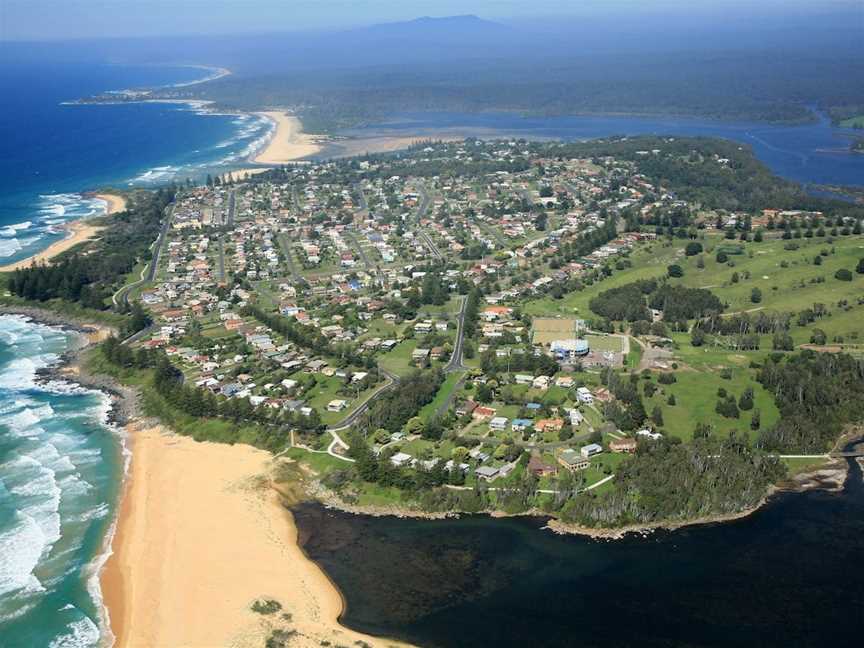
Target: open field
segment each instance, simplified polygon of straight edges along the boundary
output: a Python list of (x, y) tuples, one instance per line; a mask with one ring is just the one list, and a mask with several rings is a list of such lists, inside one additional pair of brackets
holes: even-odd
[[(731, 380), (722, 378), (719, 371), (721, 364), (710, 369), (695, 371), (676, 371), (677, 381), (670, 385), (658, 385), (659, 389), (651, 398), (644, 398), (644, 406), (650, 416), (655, 406), (660, 407), (664, 424), (657, 427), (683, 440), (691, 440), (697, 423), (710, 423), (717, 437), (724, 438), (731, 431), (743, 432), (754, 438), (757, 431), (750, 431), (750, 421), (755, 409), (760, 410), (761, 428), (772, 427), (780, 417), (772, 395), (755, 380), (755, 371), (744, 367), (733, 368)], [(740, 418), (726, 418), (716, 413), (715, 407), (719, 399), (717, 391), (721, 388), (738, 399), (748, 386), (754, 391), (754, 410), (739, 412)], [(676, 405), (667, 405), (669, 394), (675, 395)], [(641, 380), (640, 387), (647, 381)]]
[[(830, 315), (804, 327), (792, 326), (790, 332), (796, 345), (808, 343), (813, 328), (823, 329), (831, 342), (834, 336), (842, 336), (846, 344), (864, 341), (861, 323), (864, 313), (857, 300), (864, 297), (864, 276), (854, 272), (859, 260), (864, 258), (864, 236), (817, 237), (786, 240), (772, 239), (761, 242), (728, 241), (718, 234), (710, 234), (701, 240), (705, 250), (703, 254), (685, 257), (683, 249), (688, 241), (655, 242), (642, 246), (629, 256), (632, 267), (614, 271), (610, 277), (557, 300), (547, 297), (525, 303), (524, 310), (544, 320), (555, 314), (577, 315), (589, 319), (596, 316), (589, 309), (589, 301), (603, 291), (643, 279), (666, 277), (666, 267), (674, 262), (684, 268), (684, 276), (670, 282), (690, 287), (709, 289), (727, 304), (726, 313), (768, 311), (797, 313), (818, 303), (826, 305)], [(715, 261), (718, 246), (743, 246), (743, 254), (729, 255), (726, 264)], [(852, 271), (852, 281), (840, 281), (833, 276), (840, 268)], [(756, 304), (750, 299), (754, 288), (761, 292), (761, 300)], [(770, 348), (770, 336), (766, 336), (761, 349)], [(849, 303), (843, 309), (836, 306), (842, 300)], [(818, 256), (822, 260), (818, 266), (813, 260)], [(697, 267), (701, 257), (704, 268)]]
[(534, 344), (547, 344), (553, 341), (575, 337), (576, 333), (576, 319), (572, 318), (561, 318), (537, 317), (532, 320), (532, 340)]
[(550, 297), (545, 297), (525, 303), (524, 311), (539, 317), (547, 317), (555, 315), (572, 316), (588, 319), (594, 317), (588, 306), (590, 299), (605, 290), (643, 279), (665, 276), (667, 267), (683, 256), (683, 248), (687, 241), (676, 241), (672, 243), (657, 241), (639, 248), (630, 255), (633, 266), (620, 271), (615, 271), (611, 276), (580, 291), (569, 293), (560, 300), (556, 300)]
[(596, 351), (610, 351), (616, 353), (622, 353), (624, 348), (623, 339), (620, 337), (608, 335), (601, 335), (589, 334), (584, 337), (589, 343), (590, 349)]

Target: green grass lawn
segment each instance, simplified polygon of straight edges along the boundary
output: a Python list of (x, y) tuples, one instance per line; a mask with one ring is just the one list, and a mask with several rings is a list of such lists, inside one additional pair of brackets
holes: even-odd
[(588, 342), (591, 349), (597, 351), (609, 351), (617, 353), (621, 353), (623, 348), (623, 342), (621, 338), (609, 335), (601, 335), (589, 334), (584, 336)]
[(789, 476), (808, 471), (814, 470), (828, 462), (826, 459), (810, 458), (782, 458), (781, 461), (787, 468)]
[[(732, 370), (732, 377), (729, 381), (720, 377), (719, 371), (676, 371), (677, 382), (671, 385), (657, 385), (661, 388), (650, 398), (642, 399), (649, 416), (655, 405), (661, 408), (663, 419), (662, 429), (668, 434), (686, 440), (691, 440), (696, 423), (708, 423), (713, 426), (715, 435), (725, 437), (728, 432), (734, 430), (747, 433), (752, 439), (758, 433), (749, 429), (752, 411), (742, 411), (738, 419), (724, 417), (716, 413), (715, 407), (718, 400), (717, 391), (721, 387), (738, 399), (747, 386), (754, 389), (754, 409), (760, 409), (762, 429), (770, 427), (780, 418), (772, 395), (755, 381), (755, 370), (737, 367)], [(676, 406), (667, 405), (668, 394), (675, 394)], [(646, 381), (639, 380), (640, 390)]]
[[(316, 385), (304, 396), (308, 405), (318, 410), (322, 420), (325, 424), (330, 425), (342, 420), (361, 404), (365, 399), (379, 387), (379, 384), (361, 392), (356, 396), (352, 393), (351, 397), (338, 394), (339, 389), (344, 385), (344, 379), (335, 376), (329, 377), (315, 373)], [(330, 401), (336, 399), (349, 400), (349, 407), (341, 412), (327, 412), (327, 406)]]
[[(779, 239), (766, 240), (761, 243), (752, 242), (728, 241), (716, 234), (710, 234), (701, 241), (706, 251), (701, 255), (686, 257), (682, 253), (687, 241), (655, 242), (639, 247), (629, 257), (632, 267), (617, 271), (605, 279), (559, 300), (546, 297), (525, 303), (524, 310), (534, 316), (573, 315), (588, 318), (593, 316), (588, 306), (590, 299), (603, 291), (642, 279), (665, 276), (667, 266), (675, 262), (685, 270), (684, 277), (671, 281), (691, 287), (709, 288), (728, 305), (728, 312), (754, 309), (792, 311), (797, 312), (817, 302), (831, 305), (842, 299), (852, 300), (864, 294), (864, 276), (856, 274), (851, 283), (834, 279), (834, 273), (842, 267), (853, 271), (859, 259), (864, 258), (864, 236), (837, 236), (830, 243), (827, 236), (791, 240), (800, 247), (796, 250), (785, 250), (784, 246), (790, 242)], [(744, 245), (744, 254), (728, 256), (734, 265), (718, 264), (715, 259), (716, 246), (725, 244)], [(753, 287), (762, 291), (762, 302), (751, 303), (750, 297)], [(822, 258), (822, 265), (816, 267), (812, 261), (823, 249), (830, 253)], [(810, 278), (825, 277), (824, 283), (809, 283)], [(699, 256), (703, 259), (705, 268), (701, 269), (696, 266)], [(732, 276), (737, 271), (740, 281), (732, 284)], [(744, 279), (745, 272), (749, 272), (750, 278)]]
[(412, 363), (411, 358), (413, 352), (417, 346), (417, 341), (413, 339), (409, 339), (401, 342), (389, 352), (385, 353), (377, 358), (379, 366), (386, 370), (401, 376), (407, 375), (416, 369), (416, 366)]
[(324, 453), (312, 453), (300, 448), (291, 448), (286, 451), (285, 456), (303, 463), (309, 467), (319, 475), (324, 475), (333, 470), (338, 469), (344, 469), (351, 466), (349, 463), (335, 458), (328, 454)]
[(419, 414), (420, 418), (426, 421), (434, 415), (452, 393), (460, 379), (466, 372), (454, 372), (448, 374), (433, 400), (421, 409)]
[[(791, 241), (778, 240), (745, 243), (745, 254), (728, 256), (734, 266), (718, 264), (713, 253), (703, 255), (704, 269), (698, 269), (696, 256), (678, 261), (686, 273), (675, 282), (691, 287), (707, 287), (728, 305), (727, 312), (743, 311), (753, 309), (798, 312), (818, 302), (831, 306), (840, 300), (864, 296), (864, 277), (853, 272), (860, 258), (864, 258), (864, 237), (858, 236), (837, 237), (830, 243), (827, 237), (815, 237), (811, 239), (803, 238), (792, 241), (800, 247), (796, 250), (785, 250), (784, 246)], [(849, 269), (854, 275), (852, 282), (841, 281), (834, 278), (835, 271), (842, 268)], [(755, 287), (762, 292), (762, 300), (758, 303), (751, 302), (751, 292)], [(715, 237), (708, 240), (704, 245), (723, 243)], [(809, 283), (815, 277), (824, 277), (824, 283)], [(814, 265), (815, 256), (821, 256), (822, 265)], [(738, 283), (731, 283), (735, 272), (739, 277)], [(830, 252), (826, 257), (819, 254), (822, 250)], [(749, 273), (750, 278), (745, 280), (745, 273)]]
[(527, 302), (523, 308), (524, 312), (537, 316), (565, 315), (586, 318), (594, 317), (588, 306), (590, 299), (603, 291), (642, 279), (665, 276), (667, 267), (678, 259), (683, 257), (683, 248), (687, 242), (677, 240), (671, 243), (657, 241), (639, 248), (630, 255), (633, 267), (614, 272), (611, 276), (580, 291), (571, 293), (559, 301), (548, 297)]

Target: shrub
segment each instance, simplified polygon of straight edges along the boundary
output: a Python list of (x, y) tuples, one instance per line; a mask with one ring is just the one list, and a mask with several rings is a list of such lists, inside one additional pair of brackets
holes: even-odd
[(268, 615), (273, 614), (281, 610), (282, 608), (281, 604), (277, 601), (270, 599), (260, 599), (262, 600), (257, 600), (252, 604), (251, 609), (255, 612), (264, 615)]
[(835, 274), (835, 278), (842, 281), (852, 281), (853, 276), (851, 271), (842, 267), (841, 269), (837, 270)]

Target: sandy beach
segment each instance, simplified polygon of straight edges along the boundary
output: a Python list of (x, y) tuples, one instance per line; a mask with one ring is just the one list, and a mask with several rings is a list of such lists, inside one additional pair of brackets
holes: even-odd
[[(164, 429), (129, 426), (133, 458), (117, 522), (111, 555), (100, 578), (116, 646), (170, 646), (174, 647), (261, 646), (274, 631), (291, 632), (290, 646), (351, 645), (361, 640), (374, 647), (394, 644), (342, 628), (337, 621), (343, 606), (342, 597), (323, 572), (302, 554), (291, 514), (281, 504), (268, 479), (273, 459), (269, 453), (248, 446), (205, 443), (166, 433)], [(277, 601), (282, 609), (270, 615), (251, 611), (252, 603), (261, 599)]]
[(269, 119), (275, 123), (275, 131), (265, 147), (254, 157), (253, 161), (258, 164), (277, 165), (289, 163), (318, 153), (321, 149), (314, 136), (302, 132), (302, 125), (298, 117), (279, 111), (265, 111), (254, 113)]
[[(9, 272), (21, 268), (28, 267), (35, 263), (43, 263), (78, 244), (95, 237), (102, 228), (87, 220), (80, 220), (68, 223), (64, 226), (68, 233), (66, 237), (52, 244), (44, 250), (31, 256), (8, 265), (0, 266), (0, 272)], [(126, 206), (126, 199), (121, 196), (112, 194), (97, 194), (96, 197), (108, 202), (106, 216), (125, 210)]]

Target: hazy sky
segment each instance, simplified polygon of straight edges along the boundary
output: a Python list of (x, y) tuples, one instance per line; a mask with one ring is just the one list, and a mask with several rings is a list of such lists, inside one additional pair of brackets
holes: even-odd
[(0, 40), (25, 40), (191, 34), (218, 34), (336, 28), (415, 18), (419, 16), (442, 16), (471, 13), (485, 18), (502, 20), (532, 16), (581, 15), (597, 13), (616, 14), (632, 17), (635, 12), (662, 12), (692, 14), (698, 11), (723, 14), (729, 11), (748, 11), (757, 6), (760, 12), (790, 12), (796, 5), (809, 11), (845, 7), (864, 6), (860, 0), (510, 0), (0, 0)]

